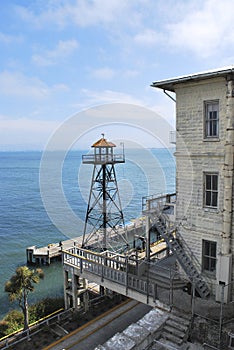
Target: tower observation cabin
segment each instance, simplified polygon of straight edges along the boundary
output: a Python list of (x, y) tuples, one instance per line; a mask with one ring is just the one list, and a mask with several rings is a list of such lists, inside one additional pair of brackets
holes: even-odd
[(119, 155), (114, 153), (115, 144), (106, 140), (103, 133), (102, 138), (93, 144), (94, 154), (82, 155), (82, 164), (93, 164), (93, 171), (89, 196), (84, 229), (82, 247), (88, 249), (100, 251), (111, 250), (117, 251), (127, 245), (127, 240), (125, 236), (125, 232), (124, 219), (118, 188), (115, 169), (115, 164), (121, 163), (125, 163), (124, 147)]

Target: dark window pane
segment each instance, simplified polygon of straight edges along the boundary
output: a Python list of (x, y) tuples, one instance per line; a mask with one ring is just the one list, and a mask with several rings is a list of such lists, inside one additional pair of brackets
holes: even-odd
[(204, 265), (203, 266), (204, 270), (208, 270), (209, 272), (209, 258), (205, 257), (204, 258)]
[(210, 259), (210, 271), (215, 271), (216, 267), (216, 260), (214, 259)]
[(209, 270), (209, 258), (205, 257), (204, 256), (203, 265), (204, 270)]
[(210, 190), (211, 188), (211, 175), (206, 175), (206, 190)]
[(214, 257), (216, 257), (216, 243), (214, 242), (210, 244), (210, 249), (211, 247), (210, 251), (210, 255)]
[(217, 191), (218, 189), (218, 176), (217, 175), (213, 175), (212, 178), (212, 189)]
[(211, 206), (211, 192), (207, 191), (206, 194), (206, 198), (205, 203), (207, 206)]
[(213, 116), (212, 114), (214, 120), (215, 118), (217, 121), (217, 111), (213, 111)]
[(204, 241), (204, 255), (209, 255), (209, 242), (208, 241)]
[(212, 135), (215, 136), (217, 135), (217, 122), (215, 121), (213, 121), (213, 126)]
[(217, 207), (218, 193), (217, 192), (213, 192), (212, 195), (212, 197), (211, 206), (216, 207)]
[(213, 131), (212, 124), (210, 121), (209, 126), (209, 136), (212, 136), (213, 135)]

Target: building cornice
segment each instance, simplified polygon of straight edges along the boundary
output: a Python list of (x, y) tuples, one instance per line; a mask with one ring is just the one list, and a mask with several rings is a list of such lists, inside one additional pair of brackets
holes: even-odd
[(192, 82), (196, 82), (217, 77), (224, 77), (228, 80), (231, 78), (229, 77), (234, 75), (234, 65), (226, 67), (220, 68), (214, 70), (210, 70), (193, 74), (181, 76), (164, 80), (156, 81), (151, 84), (152, 87), (158, 88), (169, 91), (174, 92), (175, 92), (175, 85), (185, 83)]

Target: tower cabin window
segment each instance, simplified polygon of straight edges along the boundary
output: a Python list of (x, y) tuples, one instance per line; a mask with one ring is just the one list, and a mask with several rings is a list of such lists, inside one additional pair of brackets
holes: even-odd
[(218, 174), (213, 174), (207, 173), (205, 174), (204, 183), (204, 206), (206, 207), (217, 208), (218, 206)]
[(208, 101), (206, 102), (205, 103), (205, 138), (218, 138), (219, 136), (219, 102), (217, 101)]

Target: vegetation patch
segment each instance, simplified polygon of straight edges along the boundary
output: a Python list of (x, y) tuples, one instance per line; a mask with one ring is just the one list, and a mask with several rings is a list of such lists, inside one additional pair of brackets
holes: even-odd
[[(56, 311), (64, 307), (64, 298), (45, 298), (30, 306), (29, 307), (29, 324), (30, 324), (42, 318), (47, 316)], [(0, 338), (10, 334), (23, 328), (24, 326), (24, 316), (22, 311), (16, 310), (12, 310), (5, 316), (3, 320), (0, 321)]]

